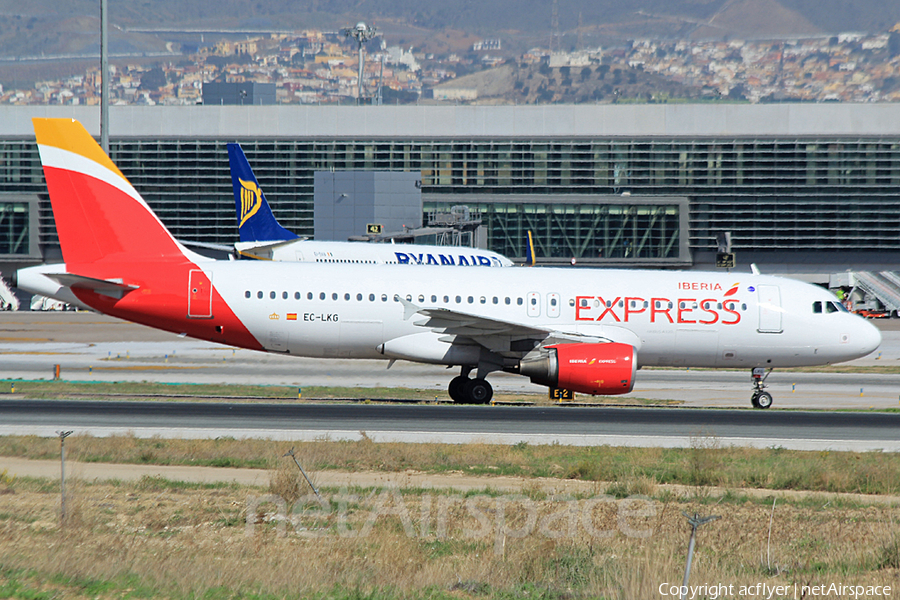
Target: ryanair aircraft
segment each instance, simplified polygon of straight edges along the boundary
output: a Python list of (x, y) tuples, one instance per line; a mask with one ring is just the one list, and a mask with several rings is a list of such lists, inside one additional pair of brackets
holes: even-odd
[(260, 186), (239, 144), (228, 143), (228, 152), (240, 237), (240, 242), (235, 244), (235, 250), (242, 256), (264, 260), (354, 264), (401, 264), (412, 265), (505, 267), (514, 265), (508, 258), (487, 250), (462, 247), (407, 244), (386, 244), (303, 240), (280, 225), (275, 218)]
[(192, 252), (175, 240), (124, 176), (79, 123), (68, 119), (34, 119), (37, 140), (65, 263), (19, 270), (16, 283), (23, 290), (89, 306), (104, 314), (204, 340), (261, 351), (311, 357), (404, 360), (460, 367), (449, 385), (449, 395), (459, 403), (488, 403), (493, 391), (486, 378), (494, 371), (518, 373), (538, 384), (590, 394), (622, 394), (632, 391), (637, 369), (645, 365), (752, 369), (752, 405), (766, 409), (773, 399), (765, 389), (763, 373), (772, 368), (830, 364), (869, 355), (881, 343), (880, 331), (857, 315), (849, 314), (829, 291), (798, 281), (754, 274), (588, 269), (450, 269), (438, 266), (327, 264), (288, 262), (215, 261)]

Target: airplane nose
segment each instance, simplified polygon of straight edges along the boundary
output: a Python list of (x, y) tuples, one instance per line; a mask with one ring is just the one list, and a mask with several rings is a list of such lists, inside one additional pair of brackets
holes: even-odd
[(879, 329), (871, 323), (863, 320), (864, 327), (860, 327), (859, 331), (855, 332), (855, 345), (859, 348), (860, 356), (864, 356), (872, 352), (878, 348), (882, 341), (882, 335)]

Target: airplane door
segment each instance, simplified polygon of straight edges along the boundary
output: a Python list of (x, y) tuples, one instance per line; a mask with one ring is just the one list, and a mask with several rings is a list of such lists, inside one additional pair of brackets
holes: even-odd
[(548, 317), (554, 318), (559, 317), (560, 313), (560, 297), (558, 293), (550, 293), (547, 297), (547, 313)]
[(782, 333), (782, 311), (780, 299), (780, 287), (772, 285), (760, 285), (758, 288), (759, 310), (759, 324), (758, 331), (761, 333)]
[(275, 329), (270, 329), (267, 336), (267, 340), (266, 349), (270, 351), (287, 352), (289, 347), (289, 334), (287, 331)]
[(540, 294), (536, 292), (529, 292), (526, 299), (527, 305), (527, 313), (529, 317), (539, 317), (541, 313), (540, 300)]
[(192, 269), (189, 274), (188, 301), (188, 318), (212, 318), (211, 304), (212, 300), (212, 291), (211, 274), (198, 269)]

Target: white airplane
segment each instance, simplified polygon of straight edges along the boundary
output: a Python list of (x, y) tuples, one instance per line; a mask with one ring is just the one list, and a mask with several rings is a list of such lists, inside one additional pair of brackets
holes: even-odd
[(830, 364), (867, 355), (880, 345), (881, 333), (862, 318), (848, 313), (829, 291), (797, 281), (753, 274), (585, 269), (456, 269), (421, 267), (211, 260), (193, 253), (175, 240), (122, 174), (78, 122), (65, 119), (33, 119), (65, 263), (24, 269), (17, 272), (18, 288), (70, 302), (73, 298), (99, 312), (168, 331), (239, 347), (298, 356), (405, 360), (461, 367), (461, 373), (450, 382), (449, 395), (460, 403), (484, 403), (493, 395), (486, 377), (497, 370), (521, 374), (538, 384), (590, 394), (623, 394), (632, 390), (639, 366), (741, 367), (754, 370), (752, 403), (762, 409), (772, 404), (761, 374), (765, 369)]
[(260, 186), (239, 144), (228, 143), (228, 150), (240, 239), (234, 246), (237, 253), (246, 257), (265, 260), (353, 264), (399, 264), (416, 265), (505, 267), (514, 265), (509, 259), (497, 253), (481, 249), (413, 244), (393, 244), (308, 240), (300, 238), (280, 225), (275, 218)]

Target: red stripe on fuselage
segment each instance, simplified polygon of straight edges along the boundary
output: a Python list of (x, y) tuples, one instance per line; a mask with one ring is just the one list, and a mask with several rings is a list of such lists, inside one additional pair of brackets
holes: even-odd
[(179, 334), (183, 333), (195, 338), (256, 350), (264, 350), (262, 346), (235, 314), (213, 284), (212, 293), (212, 318), (188, 318), (189, 275), (191, 270), (203, 268), (183, 257), (180, 262), (174, 260), (119, 263), (103, 261), (86, 265), (67, 265), (68, 272), (97, 279), (122, 279), (124, 284), (139, 286), (136, 290), (127, 293), (120, 299), (114, 298), (85, 289), (73, 288), (73, 292), (81, 301), (105, 314)]

